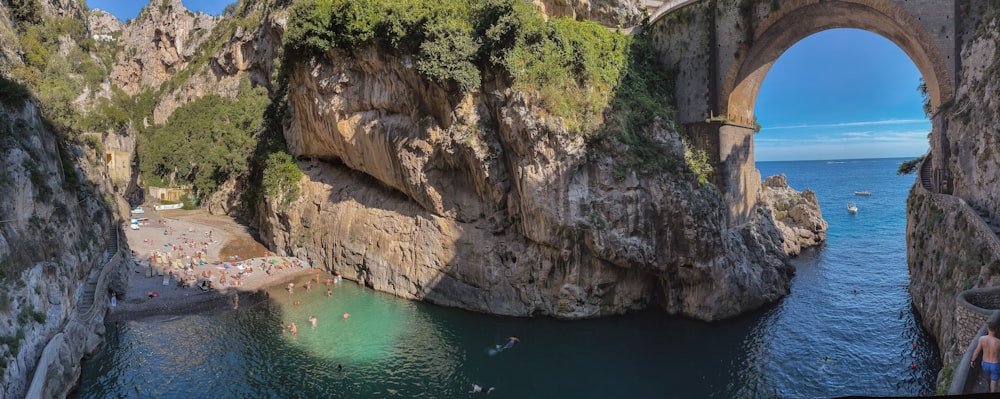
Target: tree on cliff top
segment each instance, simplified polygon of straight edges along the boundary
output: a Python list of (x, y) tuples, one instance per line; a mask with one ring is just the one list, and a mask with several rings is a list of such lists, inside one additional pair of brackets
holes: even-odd
[(180, 107), (171, 115), (166, 124), (151, 127), (140, 136), (140, 169), (144, 178), (154, 186), (193, 185), (196, 197), (203, 198), (212, 193), (218, 185), (232, 176), (246, 172), (248, 156), (256, 145), (255, 136), (261, 128), (264, 110), (270, 101), (266, 91), (263, 87), (252, 88), (248, 80), (243, 79), (237, 99), (231, 100), (215, 95), (207, 95)]
[[(292, 61), (324, 56), (331, 48), (350, 51), (367, 46), (378, 46), (388, 51), (413, 55), (419, 72), (427, 79), (462, 92), (479, 89), (483, 76), (488, 74), (505, 78), (514, 88), (541, 99), (537, 111), (558, 120), (572, 133), (591, 141), (620, 143), (629, 152), (621, 160), (622, 171), (661, 172), (685, 163), (683, 154), (671, 153), (653, 141), (646, 128), (657, 121), (672, 127), (675, 119), (671, 90), (675, 73), (660, 65), (652, 47), (645, 38), (628, 36), (593, 22), (561, 18), (545, 19), (532, 3), (521, 0), (460, 0), (445, 2), (434, 0), (297, 0), (291, 9), (284, 45)], [(696, 171), (700, 181), (707, 182), (711, 170), (704, 155), (692, 150), (687, 158), (687, 170)]]

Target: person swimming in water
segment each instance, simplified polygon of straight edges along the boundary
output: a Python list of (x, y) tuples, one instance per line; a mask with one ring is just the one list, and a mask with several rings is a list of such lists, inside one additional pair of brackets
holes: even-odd
[(317, 320), (316, 316), (312, 315), (314, 316), (310, 316), (309, 320), (311, 324), (313, 329), (315, 329), (317, 324)]
[(512, 336), (510, 338), (509, 336), (507, 343), (504, 345), (502, 349), (506, 349), (510, 348), (517, 342), (519, 342), (519, 338)]

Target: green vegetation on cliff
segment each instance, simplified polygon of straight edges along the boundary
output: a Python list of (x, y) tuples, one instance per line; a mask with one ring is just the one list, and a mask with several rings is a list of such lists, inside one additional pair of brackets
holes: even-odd
[(239, 94), (235, 101), (214, 95), (207, 95), (182, 106), (173, 113), (165, 124), (153, 126), (145, 131), (139, 140), (140, 169), (144, 178), (154, 186), (168, 186), (192, 184), (197, 197), (202, 197), (213, 192), (218, 185), (232, 176), (247, 171), (248, 159), (256, 144), (255, 136), (262, 124), (264, 111), (270, 101), (264, 88), (251, 86), (245, 78), (241, 83)]
[(350, 1), (346, 0), (296, 1), (292, 8), (289, 26), (284, 38), (287, 48), (300, 53), (318, 55), (332, 48), (351, 49), (374, 44), (386, 49), (415, 55), (417, 68), (427, 79), (444, 84), (454, 84), (458, 90), (465, 92), (480, 87), (484, 71), (502, 72), (513, 81), (515, 88), (540, 95), (545, 109), (553, 115), (564, 118), (569, 128), (585, 134), (595, 129), (617, 86), (628, 55), (630, 38), (593, 22), (556, 18), (545, 21), (530, 3), (518, 0), (459, 1), (445, 2), (422, 0), (395, 1), (381, 0)]
[(95, 51), (103, 49), (87, 37), (86, 27), (83, 20), (67, 17), (53, 17), (44, 15), (38, 0), (14, 0), (10, 4), (23, 63), (14, 65), (4, 73), (29, 89), (38, 99), (44, 116), (55, 129), (67, 139), (75, 140), (82, 131), (84, 115), (75, 103), (83, 93), (94, 92), (107, 75), (107, 66), (95, 60), (91, 55)]
[(298, 198), (300, 194), (299, 181), (304, 175), (292, 158), (291, 155), (285, 152), (277, 152), (270, 155), (267, 160), (263, 174), (263, 185), (265, 194), (268, 198), (277, 200), (281, 206), (286, 206)]
[(905, 175), (913, 173), (920, 167), (926, 157), (926, 154), (916, 158), (905, 161), (900, 164), (897, 171), (897, 175)]
[(672, 129), (676, 119), (671, 91), (675, 74), (660, 65), (652, 47), (643, 36), (632, 37), (591, 22), (560, 18), (544, 19), (532, 3), (520, 0), (453, 1), (409, 0), (400, 1), (378, 0), (298, 0), (292, 6), (284, 43), (289, 52), (304, 56), (321, 56), (331, 49), (353, 50), (366, 46), (376, 45), (387, 50), (414, 56), (417, 69), (425, 78), (461, 93), (477, 89), (487, 77), (501, 77), (516, 89), (540, 98), (541, 111), (560, 119), (567, 129), (601, 148), (624, 147), (628, 152), (616, 165), (616, 174), (624, 176), (627, 171), (651, 173), (680, 171), (677, 167), (695, 172), (702, 182), (707, 182), (711, 170), (704, 153), (688, 148), (689, 157), (671, 153), (651, 137), (649, 130), (656, 123)]

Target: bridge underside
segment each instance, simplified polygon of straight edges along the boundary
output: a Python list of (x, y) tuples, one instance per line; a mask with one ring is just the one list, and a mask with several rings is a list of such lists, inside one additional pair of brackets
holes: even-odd
[[(934, 114), (952, 99), (958, 62), (956, 31), (956, 2), (947, 0), (787, 0), (739, 2), (739, 8), (717, 0), (692, 1), (666, 0), (661, 7), (674, 7), (669, 10), (660, 9), (653, 13), (657, 18), (647, 28), (665, 64), (678, 67), (678, 76), (676, 90), (680, 117), (694, 143), (708, 153), (715, 168), (714, 182), (722, 192), (730, 208), (730, 226), (746, 223), (757, 201), (760, 179), (753, 157), (754, 108), (759, 90), (772, 65), (787, 49), (812, 34), (835, 28), (855, 28), (878, 34), (893, 42), (911, 58), (926, 83), (931, 110)], [(933, 122), (937, 137), (943, 137), (945, 125)]]

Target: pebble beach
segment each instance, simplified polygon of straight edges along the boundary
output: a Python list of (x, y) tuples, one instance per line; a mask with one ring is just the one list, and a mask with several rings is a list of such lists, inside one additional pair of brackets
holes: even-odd
[[(144, 213), (131, 216), (147, 219), (140, 222), (136, 231), (126, 225), (124, 229), (132, 254), (126, 292), (118, 294), (106, 320), (112, 322), (202, 311), (217, 311), (234, 308), (234, 296), (247, 294), (275, 284), (283, 284), (298, 277), (320, 273), (305, 260), (292, 257), (273, 256), (254, 238), (252, 232), (231, 217), (211, 215), (203, 211), (174, 210), (157, 212), (147, 209)], [(206, 281), (211, 281), (211, 288), (206, 288)], [(324, 279), (329, 277), (322, 272)]]

